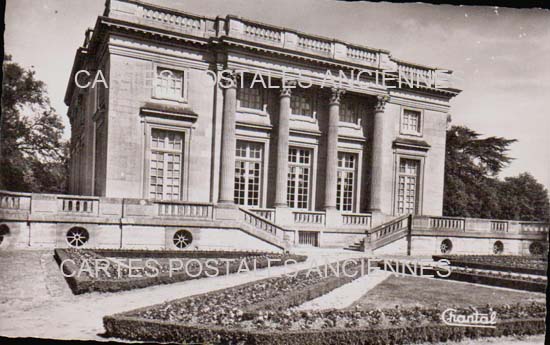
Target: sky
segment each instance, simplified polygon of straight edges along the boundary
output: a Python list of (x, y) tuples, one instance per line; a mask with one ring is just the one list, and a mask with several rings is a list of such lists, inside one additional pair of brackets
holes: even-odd
[[(515, 159), (499, 176), (504, 177), (529, 172), (550, 190), (550, 11), (542, 9), (519, 9), (471, 6), (353, 2), (321, 0), (146, 0), (168, 7), (177, 8), (188, 12), (212, 17), (232, 14), (271, 24), (378, 48), (389, 50), (393, 57), (426, 65), (453, 70), (457, 80), (456, 86), (464, 91), (451, 101), (452, 124), (465, 125), (485, 135), (517, 139), (508, 154)], [(83, 43), (85, 29), (94, 26), (97, 16), (103, 13), (105, 0), (7, 0), (6, 12), (5, 51), (13, 56), (13, 60), (25, 67), (34, 67), (37, 78), (46, 82), (52, 104), (64, 118), (67, 138), (70, 130), (63, 100), (76, 49)]]

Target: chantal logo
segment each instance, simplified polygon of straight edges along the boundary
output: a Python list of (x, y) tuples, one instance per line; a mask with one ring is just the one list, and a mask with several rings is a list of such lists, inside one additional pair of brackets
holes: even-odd
[(446, 325), (453, 326), (469, 327), (490, 328), (496, 328), (496, 312), (492, 311), (488, 313), (480, 313), (474, 308), (474, 312), (468, 315), (463, 314), (459, 314), (456, 309), (449, 308), (444, 311), (441, 316), (442, 320)]

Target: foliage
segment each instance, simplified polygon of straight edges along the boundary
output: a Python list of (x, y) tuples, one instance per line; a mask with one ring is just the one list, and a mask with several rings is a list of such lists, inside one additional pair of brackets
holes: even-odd
[(0, 188), (15, 191), (43, 192), (60, 193), (65, 192), (68, 166), (68, 144), (61, 139), (64, 127), (60, 118), (50, 104), (45, 85), (42, 81), (36, 79), (34, 69), (25, 69), (18, 64), (13, 62), (10, 55), (5, 55), (3, 65), (2, 96), (2, 115), (0, 121)]
[(453, 216), (536, 221), (548, 221), (550, 214), (550, 204), (547, 190), (528, 173), (523, 173), (516, 177), (509, 177), (502, 180), (497, 179), (497, 174), (513, 159), (508, 156), (508, 147), (517, 140), (498, 137), (489, 137), (482, 140), (480, 134), (466, 127), (460, 126), (453, 126), (447, 131), (446, 144), (445, 177), (443, 212), (446, 216)]

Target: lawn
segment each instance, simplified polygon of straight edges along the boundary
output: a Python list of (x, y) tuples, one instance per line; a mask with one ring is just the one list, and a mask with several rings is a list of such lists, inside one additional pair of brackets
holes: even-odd
[(504, 289), (488, 287), (466, 283), (450, 281), (439, 279), (408, 276), (396, 276), (392, 275), (360, 298), (352, 307), (358, 306), (362, 309), (393, 308), (397, 306), (404, 308), (417, 306), (428, 307), (434, 306), (449, 307), (453, 306), (458, 307), (478, 306), (506, 304), (514, 304), (520, 302), (545, 301), (545, 295), (541, 293), (514, 291)]

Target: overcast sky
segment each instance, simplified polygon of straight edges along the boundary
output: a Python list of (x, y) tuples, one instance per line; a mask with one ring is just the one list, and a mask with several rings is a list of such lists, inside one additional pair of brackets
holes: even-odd
[[(512, 145), (510, 155), (516, 159), (500, 176), (511, 176), (526, 171), (531, 173), (549, 189), (550, 181), (550, 10), (524, 9), (417, 4), (403, 4), (356, 2), (352, 3), (323, 0), (283, 0), (277, 1), (255, 0), (148, 0), (164, 6), (178, 8), (188, 12), (210, 16), (233, 14), (272, 24), (379, 48), (390, 50), (394, 57), (436, 67), (451, 69), (461, 79), (457, 85), (463, 92), (452, 101), (451, 111), (453, 124), (463, 124), (483, 134), (519, 139)], [(105, 0), (8, 0), (6, 11), (5, 51), (17, 62), (26, 67), (34, 66), (38, 78), (46, 82), (53, 106), (64, 116), (68, 134), (70, 129), (63, 99), (76, 48), (83, 43), (85, 29), (93, 26), (98, 15), (102, 14)]]

